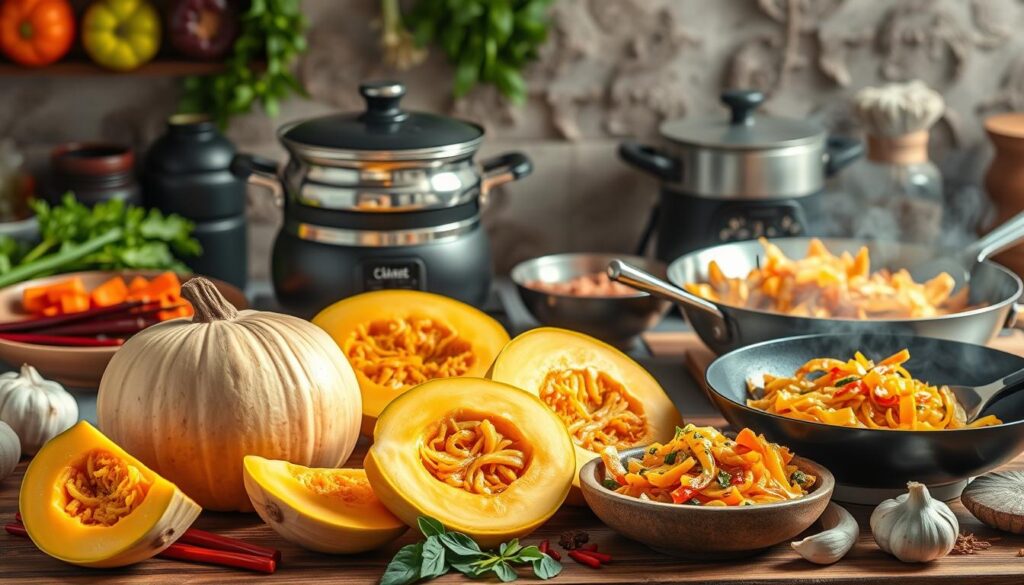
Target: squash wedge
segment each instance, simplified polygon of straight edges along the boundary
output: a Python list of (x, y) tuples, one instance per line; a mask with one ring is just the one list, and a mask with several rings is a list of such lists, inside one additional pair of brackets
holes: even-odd
[(20, 489), (19, 508), (28, 534), (37, 547), (50, 556), (72, 564), (89, 567), (115, 567), (136, 563), (158, 554), (180, 537), (200, 513), (201, 508), (174, 485), (148, 468), (106, 437), (86, 421), (82, 421), (45, 444), (28, 466)]
[(595, 457), (608, 445), (621, 450), (671, 439), (682, 418), (670, 399), (655, 379), (643, 367), (615, 348), (589, 336), (564, 329), (545, 327), (526, 331), (508, 343), (499, 354), (488, 373), (488, 378), (521, 388), (537, 396), (560, 417), (569, 431), (575, 445), (577, 469), (567, 504), (585, 505), (579, 487), (579, 473), (582, 466)]

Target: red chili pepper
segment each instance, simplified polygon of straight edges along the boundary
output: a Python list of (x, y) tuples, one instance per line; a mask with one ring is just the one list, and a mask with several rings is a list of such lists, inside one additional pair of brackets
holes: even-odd
[(539, 544), (538, 548), (541, 553), (547, 554), (549, 551), (549, 540), (544, 540)]
[(585, 552), (577, 550), (568, 551), (569, 556), (578, 563), (596, 569), (601, 568), (601, 561)]
[(687, 486), (681, 486), (670, 492), (670, 494), (674, 503), (679, 504), (689, 501), (694, 498), (697, 491)]
[(586, 553), (588, 555), (599, 560), (602, 564), (606, 564), (612, 562), (612, 557), (608, 554), (595, 551), (591, 551)]
[(838, 367), (834, 367), (829, 370), (828, 374), (833, 381), (836, 378), (841, 374), (842, 374), (842, 370)]
[(590, 543), (582, 546), (577, 549), (587, 552), (596, 552), (598, 549), (598, 545), (595, 543)]
[(739, 469), (740, 470), (729, 471), (731, 476), (730, 485), (740, 485), (744, 483), (745, 479), (745, 470)]
[(899, 396), (888, 394), (887, 390), (883, 395), (884, 388), (876, 387), (872, 395), (872, 400), (879, 406), (883, 408), (888, 408), (897, 404), (899, 400)]
[(553, 548), (549, 548), (549, 550), (545, 553), (552, 558), (557, 561), (561, 561), (561, 555), (557, 550)]

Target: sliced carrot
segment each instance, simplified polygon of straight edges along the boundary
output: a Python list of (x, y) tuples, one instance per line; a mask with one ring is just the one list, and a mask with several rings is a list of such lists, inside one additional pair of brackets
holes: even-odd
[(180, 292), (181, 283), (176, 274), (173, 272), (167, 271), (153, 278), (150, 282), (147, 291), (155, 297), (161, 295), (170, 293), (179, 294)]
[(62, 297), (71, 294), (86, 294), (86, 289), (81, 279), (76, 277), (71, 279), (64, 280), (53, 284), (47, 287), (47, 300), (52, 304), (56, 304), (61, 302)]
[(41, 312), (43, 316), (55, 316), (60, 314), (61, 310), (60, 305), (50, 305), (43, 308)]
[(74, 313), (86, 311), (90, 308), (90, 298), (88, 294), (81, 293), (83, 294), (67, 294), (61, 297), (60, 302), (60, 308), (63, 313)]
[(94, 289), (90, 295), (93, 305), (99, 307), (105, 307), (125, 302), (128, 295), (128, 287), (122, 277), (118, 276), (110, 279)]
[(157, 318), (162, 321), (184, 317), (188, 317), (192, 315), (191, 309), (186, 307), (177, 307), (179, 308), (160, 311), (157, 314)]
[(24, 288), (22, 302), (23, 309), (27, 312), (38, 313), (51, 304), (47, 298), (47, 287), (42, 286)]
[(130, 292), (138, 292), (147, 289), (149, 285), (149, 281), (145, 278), (141, 276), (135, 276), (130, 283), (128, 287)]

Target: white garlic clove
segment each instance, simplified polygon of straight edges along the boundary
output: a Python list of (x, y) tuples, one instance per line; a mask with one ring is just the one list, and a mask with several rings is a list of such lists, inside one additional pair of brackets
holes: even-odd
[(854, 517), (845, 509), (834, 503), (830, 503), (820, 518), (824, 531), (791, 543), (792, 548), (803, 558), (813, 563), (825, 565), (834, 563), (841, 559), (852, 549), (859, 535), (859, 526)]

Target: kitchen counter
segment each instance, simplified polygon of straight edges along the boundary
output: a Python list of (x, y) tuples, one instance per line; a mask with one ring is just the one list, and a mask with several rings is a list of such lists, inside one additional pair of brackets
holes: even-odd
[[(992, 542), (992, 548), (971, 556), (951, 556), (926, 565), (906, 565), (878, 550), (867, 529), (871, 507), (847, 506), (861, 524), (861, 536), (849, 556), (833, 566), (821, 567), (803, 561), (784, 543), (748, 559), (719, 562), (684, 561), (658, 554), (611, 531), (586, 509), (564, 507), (525, 541), (534, 544), (545, 538), (555, 542), (564, 529), (586, 529), (601, 550), (614, 556), (614, 562), (596, 571), (580, 565), (563, 555), (564, 571), (553, 583), (626, 583), (783, 584), (801, 580), (829, 584), (889, 582), (903, 584), (962, 583), (969, 575), (972, 584), (1018, 585), (1024, 572), (1024, 558), (1017, 556), (1024, 547), (1024, 536), (999, 533), (980, 524), (957, 502), (951, 504), (964, 530)], [(0, 581), (6, 584), (51, 583), (99, 583), (147, 585), (172, 581), (183, 584), (220, 583), (376, 583), (396, 549), (418, 538), (413, 530), (381, 551), (353, 556), (329, 556), (306, 551), (283, 541), (255, 515), (203, 513), (195, 527), (282, 550), (283, 561), (274, 575), (258, 575), (242, 571), (157, 559), (116, 570), (90, 570), (65, 564), (41, 554), (28, 540), (0, 534)], [(725, 425), (687, 371), (679, 349), (700, 344), (678, 318), (668, 318), (648, 340), (648, 346), (631, 351), (659, 379), (688, 421), (703, 425)], [(503, 309), (496, 312), (514, 331), (531, 326), (511, 287), (499, 285), (498, 293)], [(25, 465), (24, 461), (12, 477), (0, 484), (0, 520), (11, 521), (17, 506), (17, 490)], [(94, 418), (94, 393), (78, 392), (84, 418)], [(361, 440), (348, 465), (359, 466), (368, 444)], [(1024, 455), (1004, 468), (1024, 470)], [(459, 576), (447, 576), (435, 582), (470, 582)], [(256, 307), (269, 307), (256, 290)]]

